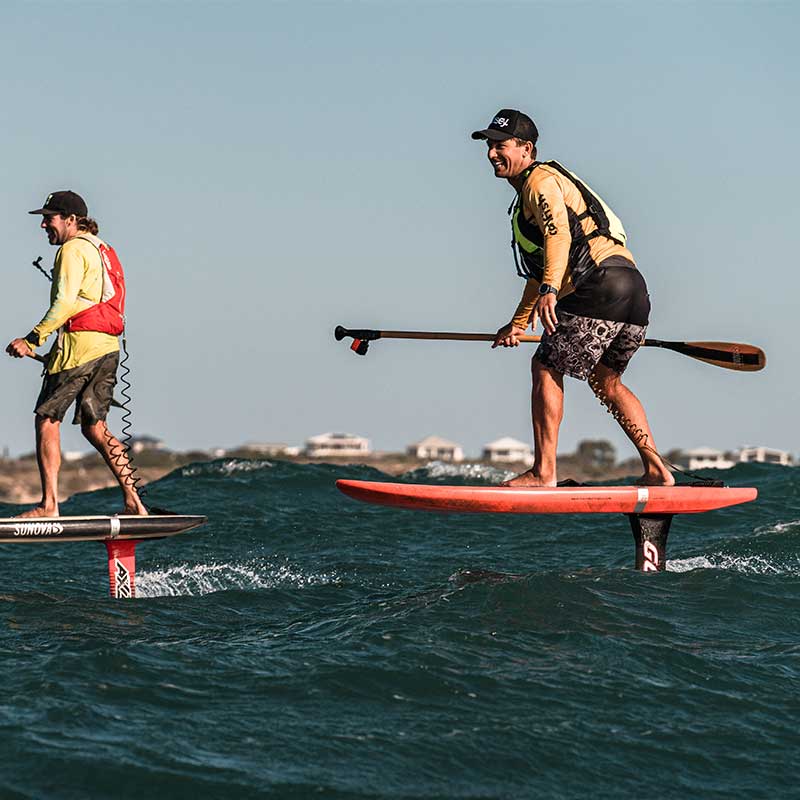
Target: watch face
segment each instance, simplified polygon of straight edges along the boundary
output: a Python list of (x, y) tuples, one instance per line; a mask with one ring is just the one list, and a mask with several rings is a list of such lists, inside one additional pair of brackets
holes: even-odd
[(541, 284), (538, 291), (541, 296), (548, 294), (550, 292), (551, 288), (548, 284)]

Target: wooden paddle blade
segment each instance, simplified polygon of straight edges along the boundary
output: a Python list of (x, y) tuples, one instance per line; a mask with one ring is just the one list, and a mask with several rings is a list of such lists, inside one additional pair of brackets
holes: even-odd
[(644, 346), (652, 346), (672, 350), (679, 353), (716, 366), (737, 371), (760, 371), (766, 366), (766, 355), (762, 349), (749, 344), (725, 342), (678, 342), (647, 339)]

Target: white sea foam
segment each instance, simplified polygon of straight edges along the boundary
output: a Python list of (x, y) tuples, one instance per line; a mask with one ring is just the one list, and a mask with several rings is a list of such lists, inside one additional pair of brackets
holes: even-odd
[(757, 527), (753, 532), (757, 535), (762, 535), (775, 533), (782, 534), (797, 532), (800, 532), (800, 520), (793, 520), (795, 521), (779, 522), (768, 525)]
[(710, 569), (714, 567), (711, 562), (706, 556), (700, 556), (696, 557), (683, 559), (667, 559), (666, 571), (681, 573), (696, 569)]
[(241, 563), (179, 564), (160, 570), (144, 570), (136, 574), (136, 592), (138, 597), (183, 596), (195, 596), (235, 589), (266, 589), (284, 586), (298, 588), (335, 583), (340, 579), (335, 573), (306, 574), (298, 568), (286, 563), (278, 565), (266, 562), (253, 561)]
[(417, 477), (422, 474), (434, 479), (458, 477), (483, 480), (493, 483), (499, 483), (514, 476), (518, 472), (511, 470), (505, 470), (483, 464), (445, 462), (441, 461), (432, 461), (422, 467), (414, 469), (410, 472), (404, 473), (403, 478)]
[(195, 463), (181, 468), (180, 474), (185, 477), (191, 477), (199, 475), (221, 474), (226, 476), (240, 472), (250, 472), (270, 468), (274, 466), (273, 462), (261, 459), (248, 460), (238, 459), (228, 459), (230, 460), (219, 461), (208, 463)]
[(684, 572), (696, 569), (714, 569), (732, 571), (753, 575), (764, 575), (771, 574), (794, 575), (800, 574), (800, 558), (792, 561), (778, 561), (770, 559), (762, 555), (751, 555), (747, 556), (720, 554), (712, 554), (708, 556), (701, 556), (685, 559), (673, 559), (667, 561), (667, 570), (673, 572)]

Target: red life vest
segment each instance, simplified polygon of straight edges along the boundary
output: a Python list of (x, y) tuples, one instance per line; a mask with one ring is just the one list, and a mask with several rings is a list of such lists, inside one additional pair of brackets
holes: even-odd
[(109, 245), (99, 240), (100, 244), (87, 237), (78, 237), (90, 242), (98, 249), (103, 267), (103, 284), (101, 300), (97, 303), (72, 316), (63, 327), (66, 332), (93, 331), (119, 335), (124, 331), (125, 281), (122, 266), (113, 248)]

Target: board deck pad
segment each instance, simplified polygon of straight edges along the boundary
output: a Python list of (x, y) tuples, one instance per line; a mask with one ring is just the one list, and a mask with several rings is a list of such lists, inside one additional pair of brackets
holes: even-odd
[(537, 488), (490, 486), (456, 486), (378, 482), (339, 479), (336, 483), (338, 489), (350, 497), (368, 503), (408, 509), (457, 513), (515, 513), (519, 514), (592, 513), (655, 514), (700, 513), (756, 500), (757, 488), (702, 486), (649, 487), (635, 486), (590, 486)]

